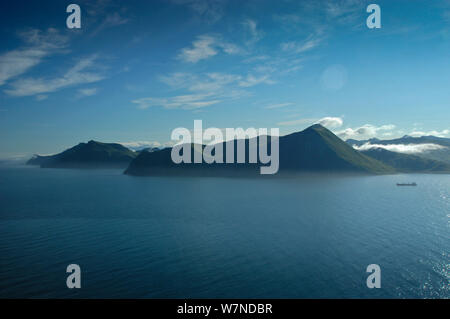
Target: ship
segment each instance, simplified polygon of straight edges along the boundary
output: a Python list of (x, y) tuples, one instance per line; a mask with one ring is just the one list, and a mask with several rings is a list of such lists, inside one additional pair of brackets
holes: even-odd
[(414, 183), (398, 183), (395, 185), (400, 186), (417, 186), (417, 183), (413, 182)]

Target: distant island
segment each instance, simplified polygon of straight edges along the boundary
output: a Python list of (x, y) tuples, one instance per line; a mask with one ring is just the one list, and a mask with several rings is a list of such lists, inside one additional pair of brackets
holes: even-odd
[(103, 143), (91, 140), (87, 143), (81, 143), (56, 155), (44, 156), (36, 155), (27, 162), (28, 165), (37, 165), (43, 168), (90, 168), (113, 167), (121, 167), (126, 168), (129, 164), (138, 154), (120, 144), (114, 143)]
[[(342, 140), (329, 130), (319, 124), (315, 124), (302, 131), (280, 137), (279, 144), (280, 175), (287, 175), (297, 172), (353, 173), (370, 174), (388, 174), (404, 172), (417, 172), (450, 173), (450, 162), (442, 161), (415, 155), (400, 153), (381, 148), (373, 147), (359, 151), (354, 148), (371, 142), (370, 141)], [(171, 160), (171, 148), (142, 150), (138, 153), (116, 143), (102, 143), (93, 140), (87, 143), (81, 143), (59, 154), (48, 156), (42, 156), (36, 155), (26, 163), (30, 165), (35, 165), (45, 168), (86, 168), (119, 167), (126, 168), (124, 173), (128, 175), (141, 176), (172, 175), (211, 176), (228, 176), (259, 175), (259, 164), (238, 163), (230, 164), (188, 164), (184, 163), (176, 164)], [(246, 153), (248, 157), (249, 139), (245, 140)], [(381, 140), (372, 140), (373, 144), (383, 144)], [(440, 145), (447, 143), (449, 139), (442, 139)], [(220, 143), (223, 148), (225, 153), (225, 143)], [(237, 144), (234, 139), (233, 144), (236, 150)], [(196, 147), (190, 145), (194, 151)]]

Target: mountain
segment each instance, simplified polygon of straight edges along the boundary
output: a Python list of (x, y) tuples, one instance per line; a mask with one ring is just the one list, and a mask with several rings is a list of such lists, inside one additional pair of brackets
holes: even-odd
[(26, 163), (29, 165), (37, 165), (41, 167), (69, 168), (112, 167), (125, 167), (135, 158), (137, 154), (120, 144), (112, 143), (103, 143), (91, 140), (87, 143), (81, 143), (56, 155), (44, 156), (36, 155)]
[(450, 172), (450, 164), (430, 159), (425, 158), (418, 156), (394, 152), (381, 148), (375, 148), (365, 151), (360, 151), (364, 154), (380, 161), (395, 168), (396, 169), (401, 172)]
[(380, 140), (375, 138), (367, 140), (360, 140), (348, 139), (346, 142), (351, 145), (360, 147), (361, 146), (368, 143), (374, 145), (374, 144), (379, 145), (418, 145), (429, 146), (432, 144), (435, 146), (440, 146), (439, 148), (435, 147), (433, 148), (425, 147), (421, 150), (414, 154), (414, 155), (422, 157), (422, 158), (434, 160), (450, 164), (450, 138), (445, 138), (433, 136), (414, 137), (406, 135), (400, 138), (388, 140)]
[(30, 159), (26, 162), (27, 165), (31, 165), (40, 166), (47, 161), (50, 161), (53, 155), (47, 156), (40, 155), (36, 154)]
[(351, 147), (339, 138), (329, 130), (319, 124), (311, 126), (303, 131), (280, 137), (280, 169), (289, 170), (322, 171), (345, 171), (375, 173), (385, 173), (394, 171), (391, 168), (373, 159), (362, 154)]
[[(336, 136), (323, 126), (316, 124), (303, 131), (280, 137), (279, 142), (279, 173), (298, 172), (345, 172), (368, 173), (391, 173), (395, 171), (393, 168), (357, 151)], [(260, 163), (248, 164), (249, 139), (245, 140), (246, 163), (240, 164), (236, 163), (232, 164), (190, 164), (186, 163), (174, 164), (171, 158), (171, 148), (150, 152), (142, 152), (131, 162), (125, 173), (131, 175), (178, 175), (182, 174), (195, 175), (228, 175), (259, 174), (259, 167), (267, 165)], [(224, 151), (224, 158), (226, 158), (226, 143), (233, 143), (236, 157), (237, 140), (224, 143), (218, 143), (217, 147), (222, 147)], [(198, 145), (191, 145), (192, 153), (205, 147)], [(269, 155), (271, 146), (269, 137), (268, 142)]]

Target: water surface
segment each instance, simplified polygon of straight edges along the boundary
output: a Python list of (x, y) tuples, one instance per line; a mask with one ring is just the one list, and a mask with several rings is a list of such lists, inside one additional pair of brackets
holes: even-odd
[[(1, 167), (0, 172), (0, 297), (46, 298), (50, 297), (159, 298), (443, 298), (450, 298), (450, 175), (405, 175), (344, 177), (306, 176), (290, 179), (265, 179), (130, 177), (117, 170), (74, 170), (21, 167)], [(71, 290), (66, 287), (66, 266), (72, 263), (80, 264), (82, 272), (82, 288)], [(380, 265), (382, 272), (382, 289), (367, 289), (366, 284), (366, 266), (374, 263)], [(418, 182), (418, 187), (396, 187), (396, 182)]]

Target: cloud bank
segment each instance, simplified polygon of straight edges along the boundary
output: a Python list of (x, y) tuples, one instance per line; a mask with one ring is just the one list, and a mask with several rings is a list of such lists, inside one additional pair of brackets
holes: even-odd
[(396, 125), (388, 124), (390, 125), (375, 126), (370, 124), (366, 124), (362, 126), (357, 128), (348, 128), (344, 130), (335, 133), (343, 140), (350, 139), (361, 139), (369, 137), (373, 137), (377, 135), (380, 131), (390, 131), (394, 129)]
[(156, 147), (159, 148), (163, 146), (162, 144), (156, 141), (135, 141), (131, 142), (120, 142), (118, 143), (132, 150), (136, 151), (151, 147), (154, 148)]
[(352, 147), (359, 151), (364, 151), (368, 150), (381, 148), (382, 149), (399, 153), (410, 154), (418, 154), (436, 150), (445, 149), (446, 147), (436, 144), (429, 143), (419, 144), (387, 144), (389, 145), (377, 144), (366, 143), (360, 146), (354, 145)]

